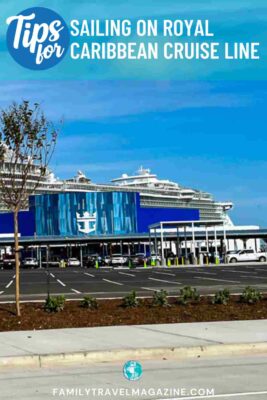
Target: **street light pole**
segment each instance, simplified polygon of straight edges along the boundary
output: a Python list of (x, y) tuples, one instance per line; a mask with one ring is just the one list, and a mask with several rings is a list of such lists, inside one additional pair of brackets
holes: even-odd
[(50, 295), (50, 278), (49, 261), (49, 245), (47, 245), (46, 248), (46, 260), (47, 276), (47, 296), (49, 299)]

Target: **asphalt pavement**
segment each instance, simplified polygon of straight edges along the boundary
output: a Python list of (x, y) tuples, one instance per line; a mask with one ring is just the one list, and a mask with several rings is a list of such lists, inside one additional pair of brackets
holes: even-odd
[[(221, 357), (206, 359), (187, 360), (182, 362), (173, 360), (147, 361), (142, 362), (143, 374), (140, 380), (132, 382), (125, 379), (122, 372), (124, 362), (109, 364), (94, 364), (81, 367), (13, 370), (6, 370), (0, 374), (1, 398), (8, 400), (18, 399), (23, 400), (46, 400), (67, 398), (71, 400), (79, 398), (86, 399), (110, 399), (115, 400), (128, 398), (135, 399), (144, 399), (201, 400), (205, 399), (238, 400), (265, 400), (267, 396), (267, 385), (266, 380), (267, 360), (266, 356), (248, 356), (231, 358)], [(137, 393), (137, 389), (141, 395), (128, 396), (125, 394)], [(208, 394), (214, 392), (214, 397)]]
[[(21, 270), (21, 299), (25, 301), (44, 300), (47, 296), (48, 292), (53, 295), (65, 295), (67, 299), (81, 298), (86, 294), (90, 294), (97, 298), (116, 298), (123, 297), (134, 289), (139, 296), (151, 296), (153, 292), (163, 289), (171, 295), (177, 295), (182, 287), (189, 285), (197, 288), (201, 294), (213, 294), (220, 289), (227, 288), (233, 293), (240, 293), (248, 285), (255, 287), (262, 291), (267, 293), (267, 263), (239, 264), (186, 267), (145, 268), (141, 267), (133, 269), (125, 268), (102, 268), (96, 269), (92, 268), (70, 267), (63, 269), (57, 268)], [(0, 270), (0, 302), (13, 301), (15, 290), (15, 274), (14, 270)]]

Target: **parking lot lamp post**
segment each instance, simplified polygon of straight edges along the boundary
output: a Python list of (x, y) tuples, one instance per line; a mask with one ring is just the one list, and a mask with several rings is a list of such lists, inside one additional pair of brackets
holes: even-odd
[(81, 244), (80, 246), (80, 262), (82, 268), (83, 266), (83, 248)]
[(187, 241), (187, 237), (186, 224), (184, 227), (184, 231), (185, 247), (185, 264), (188, 264), (188, 254)]
[(38, 261), (39, 267), (41, 270), (42, 266), (42, 249), (40, 245), (38, 247)]
[(160, 223), (160, 227), (161, 241), (161, 253), (162, 265), (164, 266), (166, 265), (164, 253), (164, 242), (163, 231), (163, 227), (162, 223)]
[(46, 259), (47, 281), (47, 297), (50, 297), (50, 277), (49, 260), (49, 247), (47, 244), (46, 249)]
[(155, 227), (154, 232), (154, 251), (157, 258), (158, 255), (158, 251), (157, 236), (157, 232)]
[(176, 250), (176, 256), (177, 262), (176, 260), (177, 265), (179, 264), (180, 252), (180, 245), (179, 230), (179, 226), (177, 226), (177, 235)]

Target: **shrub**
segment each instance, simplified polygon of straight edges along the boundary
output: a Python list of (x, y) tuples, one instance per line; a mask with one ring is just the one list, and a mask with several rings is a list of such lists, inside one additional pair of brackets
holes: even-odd
[(240, 298), (241, 302), (249, 304), (252, 304), (257, 302), (261, 300), (262, 299), (262, 295), (260, 291), (256, 289), (249, 286), (245, 288)]
[(128, 308), (129, 307), (137, 307), (139, 304), (139, 302), (136, 296), (136, 292), (133, 290), (131, 293), (123, 298), (123, 306)]
[(199, 301), (200, 297), (200, 296), (196, 288), (192, 288), (191, 286), (186, 286), (180, 290), (180, 295), (179, 302), (184, 305), (185, 305), (190, 301)]
[(61, 295), (61, 296), (54, 297), (48, 296), (45, 303), (44, 308), (46, 312), (58, 312), (63, 310), (64, 309), (65, 301), (65, 296)]
[(165, 307), (169, 305), (167, 295), (168, 297), (168, 293), (164, 290), (160, 290), (160, 291), (154, 293), (153, 298), (152, 304), (155, 306), (158, 306)]
[(225, 290), (218, 291), (215, 295), (212, 302), (214, 304), (220, 304), (227, 305), (230, 299), (230, 293), (228, 289), (223, 289)]
[(81, 302), (81, 306), (84, 308), (92, 309), (96, 309), (98, 308), (98, 304), (97, 299), (89, 295), (86, 295)]

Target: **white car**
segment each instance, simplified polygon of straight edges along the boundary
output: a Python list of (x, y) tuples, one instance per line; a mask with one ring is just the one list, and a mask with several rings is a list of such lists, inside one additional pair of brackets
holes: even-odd
[(69, 258), (67, 263), (69, 267), (79, 266), (81, 265), (79, 260), (76, 258)]
[(28, 257), (29, 258), (25, 258), (22, 263), (23, 267), (36, 268), (38, 267), (38, 262), (36, 258), (32, 258)]
[(226, 254), (226, 258), (228, 263), (245, 262), (254, 262), (252, 261), (266, 262), (267, 260), (267, 253), (265, 252), (256, 252), (255, 250), (251, 249), (246, 249), (244, 250), (240, 250), (235, 252), (231, 251)]
[(123, 265), (127, 264), (128, 261), (128, 257), (124, 256), (120, 254), (113, 254), (110, 261), (111, 265)]

